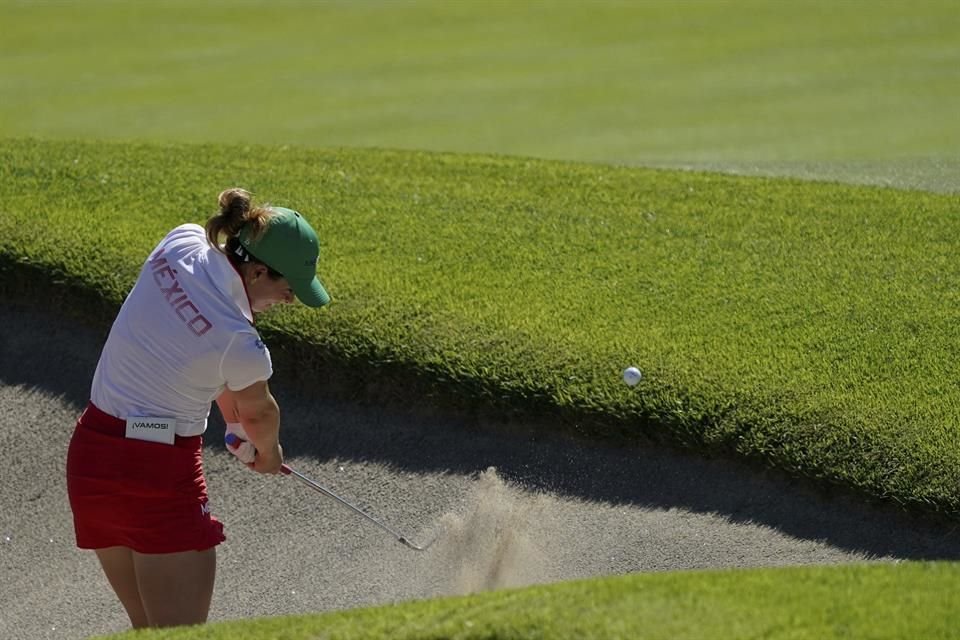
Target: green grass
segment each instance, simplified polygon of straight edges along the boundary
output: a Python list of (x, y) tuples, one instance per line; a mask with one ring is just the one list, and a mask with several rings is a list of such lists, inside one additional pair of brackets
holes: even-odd
[[(954, 240), (960, 233), (955, 198), (921, 192), (507, 158), (364, 150), (319, 151), (294, 148), (73, 143), (7, 140), (0, 144), (0, 267), (6, 274), (0, 292), (7, 297), (53, 295), (45, 289), (60, 281), (115, 306), (127, 291), (145, 255), (168, 228), (187, 220), (202, 222), (214, 209), (217, 190), (240, 183), (277, 204), (294, 205), (315, 221), (324, 243), (320, 271), (335, 300), (327, 313), (294, 308), (269, 316), (264, 326), (279, 362), (295, 362), (307, 381), (330, 375), (361, 386), (363, 373), (380, 368), (387, 388), (404, 389), (413, 375), (434, 385), (440, 395), (468, 397), (476, 405), (562, 416), (590, 433), (637, 439), (642, 436), (749, 459), (908, 505), (955, 515), (960, 513), (960, 310)], [(632, 390), (619, 381), (622, 368), (632, 363), (645, 371), (645, 381)]]
[(937, 640), (955, 637), (960, 620), (957, 595), (960, 584), (960, 564), (907, 563), (896, 565), (855, 566), (712, 572), (685, 572), (625, 576), (552, 585), (327, 614), (211, 624), (201, 627), (146, 631), (112, 636), (117, 640), (222, 640), (239, 637), (251, 640), (339, 640), (389, 638), (393, 640), (416, 640), (580, 639), (631, 640), (723, 638), (751, 638), (813, 640), (849, 638)]
[(124, 3), (104, 1), (30, 3), (0, 0), (0, 136), (285, 144), (319, 147), (364, 146), (520, 155), (608, 163), (675, 165), (846, 179), (956, 191), (960, 162), (960, 48), (956, 43), (960, 19), (954, 0), (884, 1), (865, 0), (630, 2), (423, 0), (405, 2), (243, 2), (232, 4), (186, 1)]

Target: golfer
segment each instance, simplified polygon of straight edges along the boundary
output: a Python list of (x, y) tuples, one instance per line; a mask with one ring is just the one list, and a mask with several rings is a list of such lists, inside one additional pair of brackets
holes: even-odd
[(266, 383), (273, 373), (270, 354), (254, 327), (255, 314), (296, 299), (313, 308), (328, 304), (329, 296), (315, 276), (320, 243), (304, 216), (288, 208), (253, 205), (249, 192), (234, 188), (219, 194), (219, 212), (203, 226), (187, 223), (172, 230), (148, 256), (109, 333), (94, 374), (89, 403), (77, 422), (67, 454), (67, 482), (78, 548), (94, 549), (108, 580), (126, 610), (134, 628), (203, 623), (207, 618), (215, 580), (216, 546), (225, 540), (222, 524), (211, 515), (202, 467), (202, 441), (212, 401), (216, 400), (230, 432), (239, 434), (248, 445), (232, 451), (258, 473), (278, 473), (284, 459), (279, 438), (279, 408)]

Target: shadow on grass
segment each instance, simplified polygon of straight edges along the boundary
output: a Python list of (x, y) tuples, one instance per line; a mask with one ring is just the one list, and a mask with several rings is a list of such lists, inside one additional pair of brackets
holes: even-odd
[[(874, 504), (841, 489), (827, 491), (778, 473), (727, 460), (706, 459), (695, 455), (656, 446), (620, 446), (550, 433), (550, 424), (517, 424), (436, 410), (411, 396), (407, 407), (370, 405), (319, 388), (314, 390), (284, 386), (282, 368), (272, 386), (283, 411), (283, 442), (287, 454), (310, 455), (322, 461), (331, 458), (381, 461), (403, 470), (472, 474), (494, 465), (502, 477), (532, 489), (609, 503), (717, 514), (733, 522), (749, 522), (773, 528), (798, 538), (821, 541), (839, 548), (872, 556), (917, 560), (960, 560), (960, 524), (902, 511), (888, 505)], [(106, 332), (65, 319), (63, 315), (8, 304), (0, 309), (0, 382), (37, 387), (60, 396), (81, 410), (87, 402), (90, 382)], [(224, 427), (215, 408), (211, 415), (208, 446), (220, 446)]]

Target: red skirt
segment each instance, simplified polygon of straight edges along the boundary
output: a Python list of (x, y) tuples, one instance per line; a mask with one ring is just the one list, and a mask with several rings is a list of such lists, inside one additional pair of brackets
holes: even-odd
[(208, 549), (224, 541), (223, 525), (210, 514), (202, 465), (202, 436), (177, 437), (172, 445), (125, 438), (126, 421), (104, 413), (91, 403), (80, 416), (69, 446), (66, 466), (68, 494), (73, 514), (77, 546), (84, 549), (96, 549), (117, 546), (127, 547), (141, 553), (166, 553)]

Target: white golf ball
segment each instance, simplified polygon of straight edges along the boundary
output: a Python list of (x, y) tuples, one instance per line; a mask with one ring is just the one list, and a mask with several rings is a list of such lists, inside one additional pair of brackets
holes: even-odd
[(633, 386), (640, 382), (642, 375), (639, 369), (631, 366), (626, 368), (623, 372), (623, 379), (626, 384), (630, 386)]

